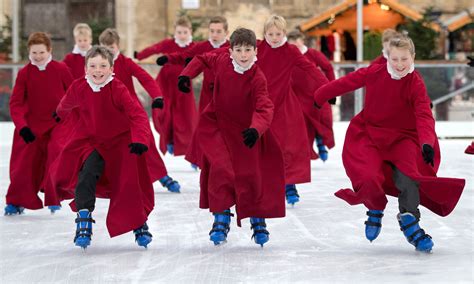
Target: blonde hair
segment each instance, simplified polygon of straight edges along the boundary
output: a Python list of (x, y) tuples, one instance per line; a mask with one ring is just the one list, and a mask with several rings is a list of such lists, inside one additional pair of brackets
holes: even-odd
[(395, 37), (390, 40), (389, 45), (390, 48), (393, 47), (401, 49), (407, 49), (410, 53), (412, 55), (416, 54), (415, 53), (415, 47), (413, 42), (410, 37), (405, 36), (401, 36), (399, 37)]
[(174, 26), (177, 27), (177, 26), (186, 27), (190, 29), (192, 29), (192, 25), (191, 21), (186, 17), (184, 16), (177, 19)]
[(99, 43), (102, 45), (110, 46), (111, 45), (115, 43), (115, 44), (119, 45), (120, 39), (120, 37), (116, 29), (108, 28), (107, 28), (100, 34), (99, 39)]
[(81, 36), (86, 36), (92, 38), (92, 30), (88, 24), (84, 23), (79, 23), (77, 24), (76, 24), (73, 30), (73, 33), (74, 37)]
[(269, 29), (274, 26), (278, 29), (282, 30), (286, 33), (287, 22), (286, 21), (282, 16), (276, 15), (272, 15), (265, 21), (264, 26), (264, 33), (266, 33), (268, 29)]
[(387, 29), (383, 31), (382, 36), (382, 43), (389, 42), (392, 38), (396, 37), (400, 37), (402, 35), (395, 30), (393, 29)]

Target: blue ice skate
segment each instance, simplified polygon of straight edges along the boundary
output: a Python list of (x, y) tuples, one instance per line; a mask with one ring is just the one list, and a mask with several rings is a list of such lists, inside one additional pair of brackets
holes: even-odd
[(318, 150), (318, 154), (323, 162), (325, 162), (328, 158), (328, 152), (327, 148), (324, 144), (322, 138), (318, 136), (317, 138), (316, 136), (316, 142)]
[(174, 144), (171, 143), (166, 145), (167, 147), (167, 152), (172, 155), (174, 154)]
[(263, 247), (264, 244), (269, 241), (269, 233), (266, 229), (266, 225), (265, 220), (264, 218), (259, 218), (251, 217), (250, 219), (251, 227), (252, 231), (253, 229), (253, 233), (252, 238), (254, 239), (255, 243), (260, 245)]
[(431, 252), (433, 245), (434, 245), (431, 236), (425, 233), (423, 229), (421, 229), (418, 223), (419, 221), (413, 214), (406, 212), (408, 213), (399, 213), (397, 216), (400, 226), (400, 228), (410, 244), (414, 245), (417, 251), (426, 252)]
[(288, 204), (294, 206), (295, 203), (299, 202), (299, 196), (295, 185), (293, 184), (289, 184), (285, 186), (286, 195), (286, 199)]
[(48, 206), (48, 208), (51, 212), (53, 214), (57, 211), (61, 209), (61, 206), (59, 205), (50, 205), (52, 206)]
[(369, 216), (367, 221), (365, 221), (365, 234), (367, 239), (371, 242), (377, 238), (381, 230), (382, 223), (381, 222), (384, 215), (382, 210), (370, 210), (365, 213)]
[(75, 245), (85, 249), (90, 245), (92, 233), (92, 223), (95, 223), (95, 220), (92, 219), (91, 212), (90, 213), (88, 209), (81, 209), (77, 214), (77, 219), (76, 217), (75, 221), (77, 224), (76, 234), (74, 240)]
[(20, 215), (24, 213), (24, 209), (26, 208), (20, 206), (16, 206), (11, 204), (7, 204), (7, 205), (4, 210), (4, 215)]
[(191, 163), (191, 167), (196, 171), (200, 170), (199, 169), (198, 165), (197, 165), (193, 163)]
[(226, 242), (227, 235), (230, 230), (230, 224), (231, 218), (235, 215), (231, 213), (229, 209), (228, 209), (218, 213), (213, 213), (214, 217), (214, 221), (212, 229), (209, 234), (210, 236), (210, 240), (216, 245), (218, 245), (224, 242)]
[(168, 191), (176, 193), (180, 193), (180, 187), (179, 183), (167, 175), (165, 176), (159, 180), (163, 187), (165, 187), (169, 190)]
[(139, 246), (143, 246), (143, 247), (147, 248), (147, 246), (152, 240), (152, 234), (148, 232), (149, 228), (145, 222), (140, 228), (133, 230), (133, 232), (135, 235), (135, 240)]

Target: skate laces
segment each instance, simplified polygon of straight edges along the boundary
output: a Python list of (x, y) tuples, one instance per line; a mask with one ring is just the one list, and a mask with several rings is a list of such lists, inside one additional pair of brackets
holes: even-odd
[(221, 232), (226, 236), (228, 235), (227, 234), (230, 230), (230, 226), (229, 226), (231, 218), (235, 215), (229, 211), (231, 210), (224, 210), (226, 211), (215, 213), (212, 214), (216, 217), (214, 221), (213, 226), (209, 234), (210, 235), (215, 232)]
[(268, 235), (269, 235), (269, 233), (266, 229), (266, 225), (265, 220), (264, 218), (253, 218), (253, 216), (250, 220), (251, 224), (251, 230), (253, 230), (253, 234), (251, 238), (254, 239), (257, 234), (261, 234), (262, 233)]
[[(419, 227), (419, 220), (418, 220), (413, 216), (414, 220), (408, 224), (404, 225), (401, 216), (400, 216), (398, 221), (400, 225), (400, 229), (404, 234), (408, 241), (410, 243), (417, 247), (422, 240), (427, 239), (432, 239), (431, 235), (426, 234), (424, 230)], [(411, 229), (415, 230), (412, 232), (410, 232), (410, 228)]]
[(381, 227), (381, 220), (384, 215), (381, 210), (370, 210), (366, 212), (367, 216), (369, 216), (368, 220), (366, 222), (365, 220), (365, 225), (379, 227)]
[[(92, 232), (92, 223), (95, 223), (95, 221), (91, 216), (91, 212), (87, 211), (78, 212), (78, 216), (80, 216), (75, 219), (75, 223), (77, 223), (76, 235), (75, 236), (74, 241), (75, 243), (77, 239), (81, 237), (86, 237), (90, 239), (93, 233)], [(81, 214), (83, 213), (88, 213), (86, 214)]]
[(285, 186), (286, 196), (295, 196), (299, 197), (298, 193), (296, 189), (296, 186), (294, 185), (287, 185)]
[(149, 228), (145, 222), (142, 226), (132, 231), (135, 235), (135, 240), (137, 241), (140, 237), (145, 236), (152, 237), (152, 235), (149, 231), (148, 232)]
[(168, 188), (171, 185), (175, 183), (177, 183), (177, 182), (167, 175), (168, 176), (166, 176), (159, 180), (162, 185), (163, 186)]

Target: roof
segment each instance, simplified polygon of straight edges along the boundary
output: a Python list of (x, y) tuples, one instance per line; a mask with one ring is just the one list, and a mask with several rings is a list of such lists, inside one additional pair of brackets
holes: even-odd
[(468, 24), (473, 23), (474, 15), (474, 6), (473, 6), (468, 9), (464, 10), (452, 17), (444, 21), (443, 22), (444, 26), (446, 26), (449, 32), (450, 31), (451, 32), (463, 27), (464, 26)]

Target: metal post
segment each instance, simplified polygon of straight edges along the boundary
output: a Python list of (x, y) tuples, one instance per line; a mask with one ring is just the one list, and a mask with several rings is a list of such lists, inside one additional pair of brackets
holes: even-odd
[(19, 32), (20, 34), (19, 25), (19, 0), (12, 0), (12, 57), (13, 63), (18, 63), (20, 59), (19, 52)]
[[(357, 61), (359, 65), (363, 60), (363, 0), (357, 0)], [(363, 104), (363, 94), (362, 89), (359, 89), (355, 91), (354, 111), (355, 114), (357, 114), (362, 110)]]

